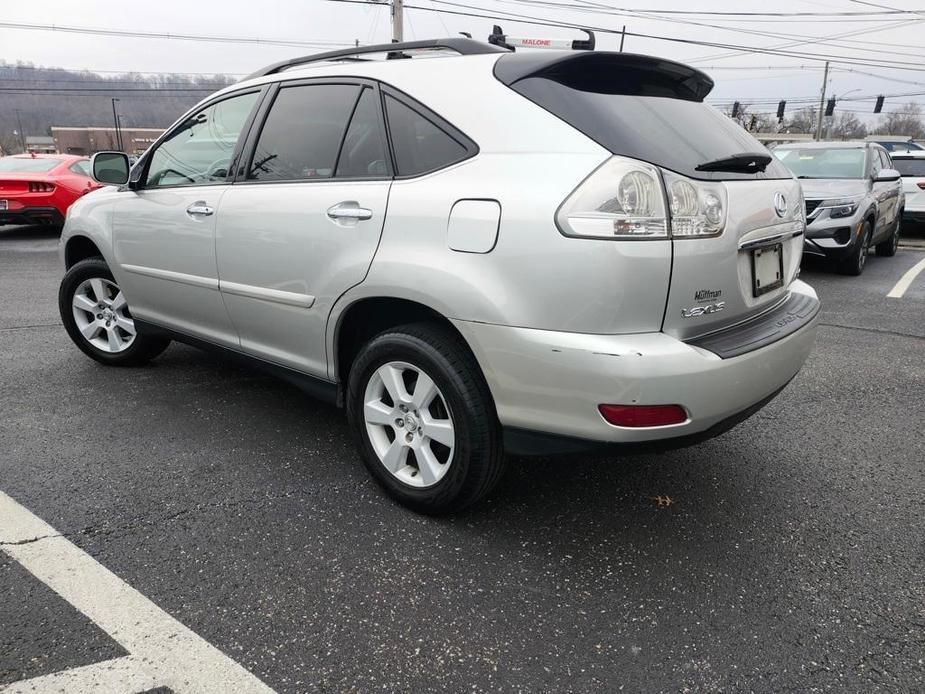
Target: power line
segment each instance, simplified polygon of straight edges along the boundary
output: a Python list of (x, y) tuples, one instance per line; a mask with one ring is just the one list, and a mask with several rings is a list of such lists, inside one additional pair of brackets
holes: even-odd
[(183, 34), (178, 34), (122, 30), (49, 24), (21, 23), (0, 21), (0, 28), (23, 30), (51, 31), (58, 32), (126, 38), (143, 38), (209, 42), (257, 44), (280, 46), (322, 47), (342, 47), (354, 44), (350, 43), (316, 40), (306, 41), (283, 39), (271, 39)]

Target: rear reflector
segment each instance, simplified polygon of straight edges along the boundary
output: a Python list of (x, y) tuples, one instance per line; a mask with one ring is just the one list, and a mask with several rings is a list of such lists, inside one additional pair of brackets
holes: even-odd
[(598, 409), (606, 421), (613, 425), (627, 427), (651, 427), (678, 424), (687, 420), (687, 412), (679, 405), (619, 405), (601, 404)]

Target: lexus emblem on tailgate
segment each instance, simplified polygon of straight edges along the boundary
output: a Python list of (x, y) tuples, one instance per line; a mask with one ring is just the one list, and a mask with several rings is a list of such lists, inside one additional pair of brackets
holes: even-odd
[(787, 211), (787, 207), (786, 200), (785, 196), (781, 193), (777, 192), (774, 197), (774, 206), (776, 213), (778, 217), (784, 217)]

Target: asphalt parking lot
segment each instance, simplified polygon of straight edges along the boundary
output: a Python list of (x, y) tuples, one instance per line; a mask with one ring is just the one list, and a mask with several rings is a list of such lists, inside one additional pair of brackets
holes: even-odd
[[(82, 356), (58, 322), (56, 235), (38, 230), (0, 228), (0, 590), (0, 686), (20, 691), (78, 691), (92, 683), (133, 682), (119, 691), (191, 691), (208, 679), (217, 691), (257, 691), (263, 684), (281, 692), (352, 691), (924, 691), (925, 675), (925, 272), (898, 298), (886, 297), (904, 273), (925, 257), (925, 251), (903, 248), (892, 260), (872, 256), (862, 278), (839, 277), (817, 263), (804, 264), (803, 276), (823, 299), (822, 324), (814, 353), (798, 378), (767, 408), (729, 433), (693, 448), (653, 457), (513, 459), (499, 490), (488, 502), (452, 519), (417, 517), (385, 499), (356, 460), (343, 415), (283, 383), (176, 344), (147, 368), (109, 370)], [(140, 657), (157, 673), (153, 678), (124, 679)]]

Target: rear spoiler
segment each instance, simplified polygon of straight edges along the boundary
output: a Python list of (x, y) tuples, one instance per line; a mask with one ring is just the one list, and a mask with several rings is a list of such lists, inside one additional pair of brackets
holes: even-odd
[(642, 96), (660, 96), (701, 102), (711, 91), (715, 83), (709, 76), (697, 69), (677, 62), (645, 55), (611, 52), (594, 52), (567, 54), (546, 54), (533, 52), (501, 55), (493, 70), (497, 79), (509, 86), (521, 80), (534, 77), (545, 78), (577, 90), (600, 93)]

